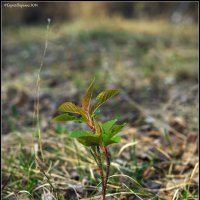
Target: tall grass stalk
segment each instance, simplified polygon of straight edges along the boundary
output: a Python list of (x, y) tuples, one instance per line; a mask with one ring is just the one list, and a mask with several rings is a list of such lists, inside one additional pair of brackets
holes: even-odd
[(49, 17), (47, 20), (46, 34), (45, 39), (45, 44), (44, 49), (41, 60), (39, 69), (37, 74), (36, 91), (36, 98), (34, 102), (33, 122), (33, 124), (35, 131), (38, 135), (37, 139), (34, 133), (33, 138), (33, 147), (34, 145), (34, 144), (35, 139), (38, 143), (36, 144), (38, 144), (42, 159), (44, 162), (44, 157), (42, 149), (42, 139), (40, 125), (40, 117), (39, 119), (40, 113), (39, 105), (40, 103), (40, 74), (44, 64), (44, 60), (46, 53), (48, 45), (49, 31), (51, 21)]

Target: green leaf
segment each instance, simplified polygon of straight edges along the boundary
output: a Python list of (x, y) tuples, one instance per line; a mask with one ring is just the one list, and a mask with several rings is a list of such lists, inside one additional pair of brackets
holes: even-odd
[(96, 97), (97, 102), (93, 105), (93, 106), (91, 110), (91, 114), (93, 114), (97, 109), (98, 108), (104, 103), (108, 100), (115, 95), (119, 93), (119, 90), (106, 90), (102, 92)]
[(86, 146), (90, 146), (99, 145), (101, 141), (101, 135), (99, 134), (94, 134), (90, 132), (82, 131), (74, 131), (70, 136), (70, 137), (75, 138), (81, 143)]
[(95, 79), (94, 78), (87, 90), (85, 95), (83, 96), (82, 101), (82, 109), (87, 112), (89, 111), (89, 108), (92, 95), (93, 88), (94, 82)]
[(86, 119), (83, 117), (80, 118), (66, 114), (62, 114), (60, 115), (59, 115), (52, 119), (51, 122), (62, 122), (71, 121), (86, 122)]
[(111, 138), (111, 141), (113, 141), (113, 143), (117, 143), (120, 142), (121, 138), (120, 136), (115, 136)]
[(101, 112), (102, 111), (98, 108), (93, 114), (92, 117), (94, 117), (94, 118), (100, 114)]
[(93, 121), (96, 131), (96, 133), (101, 133), (101, 127), (97, 120), (93, 119)]
[(75, 131), (71, 133), (70, 137), (75, 138), (77, 138), (85, 136), (89, 136), (94, 137), (92, 136), (96, 137), (96, 135), (94, 133), (90, 132), (83, 131), (81, 130), (77, 130), (79, 131)]
[(115, 136), (113, 137), (109, 135), (105, 134), (102, 135), (103, 144), (106, 146), (107, 146), (114, 143), (118, 143), (120, 140), (120, 136)]
[(87, 117), (87, 114), (81, 107), (77, 106), (71, 102), (66, 102), (62, 104), (58, 109), (58, 111), (63, 112), (75, 113), (80, 114), (83, 116)]
[(102, 139), (104, 145), (106, 146), (111, 144), (120, 142), (120, 136), (115, 136), (125, 125), (125, 123), (120, 125), (113, 125), (116, 123), (117, 119), (113, 119), (115, 120), (111, 120), (106, 122), (101, 125), (103, 130)]
[(127, 124), (125, 123), (124, 123), (120, 125), (115, 125), (112, 127), (110, 135), (113, 136), (117, 134), (117, 133), (121, 131), (121, 129)]
[(107, 133), (117, 121), (117, 119), (113, 119), (115, 120), (111, 120), (106, 122), (102, 124), (102, 127), (105, 133)]
[(77, 138), (78, 141), (85, 146), (96, 146), (100, 144), (100, 142), (98, 141), (93, 141), (92, 138), (86, 137), (80, 137), (82, 138)]

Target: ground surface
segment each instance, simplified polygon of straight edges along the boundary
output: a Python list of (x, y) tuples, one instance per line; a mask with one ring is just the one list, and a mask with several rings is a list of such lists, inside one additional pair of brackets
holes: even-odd
[(93, 21), (87, 22), (81, 21), (59, 25), (54, 24), (50, 26), (48, 44), (43, 67), (40, 74), (40, 100), (39, 104), (40, 112), (40, 125), (42, 138), (43, 160), (35, 160), (35, 152), (37, 148), (37, 135), (35, 131), (34, 109), (34, 102), (37, 95), (36, 91), (37, 75), (44, 49), (46, 28), (42, 26), (30, 27), (4, 28), (3, 33), (2, 104), (2, 177), (3, 199), (100, 199), (100, 181), (97, 168), (88, 149), (69, 138), (69, 132), (81, 126), (73, 123), (53, 124), (49, 121), (57, 114), (56, 109), (62, 102), (69, 101), (79, 104), (84, 91), (92, 78), (96, 76), (95, 94), (104, 89), (119, 88), (121, 93), (102, 107), (101, 114), (99, 120), (104, 121), (108, 119), (118, 118), (120, 122), (126, 122), (127, 126), (121, 131), (122, 139), (121, 143), (109, 147), (112, 157), (111, 170), (108, 187), (107, 199), (198, 199), (198, 155), (197, 142), (198, 120), (198, 68), (198, 57), (197, 26), (184, 24), (175, 25), (162, 21), (126, 21), (119, 19), (113, 20)]

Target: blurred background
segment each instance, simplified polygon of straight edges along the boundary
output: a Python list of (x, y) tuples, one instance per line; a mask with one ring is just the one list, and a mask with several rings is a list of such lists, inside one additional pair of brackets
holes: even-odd
[[(192, 173), (197, 163), (198, 97), (198, 2), (186, 1), (177, 2), (2, 2), (2, 105), (3, 173), (4, 197), (12, 192), (20, 191), (25, 183), (28, 191), (33, 195), (39, 195), (32, 189), (42, 183), (41, 177), (33, 178), (27, 182), (27, 175), (23, 170), (24, 159), (31, 158), (29, 154), (31, 138), (35, 128), (35, 121), (33, 113), (36, 108), (34, 104), (37, 93), (37, 76), (45, 46), (46, 39), (48, 45), (40, 76), (40, 124), (43, 135), (44, 141), (55, 140), (64, 145), (71, 140), (62, 140), (68, 131), (76, 129), (77, 125), (73, 123), (61, 124), (53, 124), (49, 121), (57, 114), (56, 110), (61, 103), (68, 101), (80, 104), (81, 98), (90, 81), (95, 77), (96, 81), (94, 96), (101, 90), (119, 88), (121, 93), (102, 107), (101, 115), (99, 119), (103, 121), (114, 118), (119, 118), (119, 122), (127, 122), (128, 124), (124, 131), (122, 144), (116, 145), (113, 151), (114, 156), (113, 162), (119, 164), (125, 163), (121, 170), (124, 174), (128, 173), (147, 188), (158, 190), (157, 196), (173, 198), (174, 190), (166, 192), (158, 189), (174, 185), (174, 178), (177, 184), (182, 183), (184, 179)], [(181, 200), (185, 194), (191, 197), (197, 197), (197, 178), (193, 176), (190, 180), (191, 188), (187, 188), (187, 182), (176, 194)], [(120, 158), (115, 157), (121, 147), (136, 139), (146, 145), (136, 145), (137, 151), (124, 151)], [(55, 152), (58, 147), (49, 145), (43, 146), (48, 160), (58, 160)], [(21, 175), (26, 180), (13, 187), (13, 183), (18, 180)], [(88, 191), (84, 190), (78, 193), (83, 197), (88, 196)], [(62, 196), (75, 195), (72, 191), (66, 191)], [(16, 168), (16, 175), (9, 179), (11, 171)], [(51, 19), (50, 27), (47, 35), (47, 19)], [(61, 169), (59, 163), (53, 170)], [(153, 146), (157, 146), (162, 151), (157, 151)], [(12, 159), (13, 167), (8, 167)], [(27, 148), (24, 155), (22, 147)], [(29, 168), (32, 161), (26, 163)], [(182, 178), (176, 177), (177, 172)], [(47, 152), (51, 151), (51, 157)], [(15, 163), (21, 167), (16, 167)]]
[[(79, 19), (85, 19), (111, 17), (116, 17), (116, 16), (128, 19), (156, 19), (161, 18), (166, 19), (175, 23), (186, 22), (192, 23), (193, 22), (197, 22), (198, 18), (198, 3), (190, 1), (185, 1), (183, 2), (156, 2), (152, 3), (142, 2), (75, 2), (61, 2), (57, 3), (47, 2), (39, 2), (37, 7), (30, 8), (24, 6), (23, 9), (21, 7), (17, 7), (13, 10), (8, 7), (3, 7), (3, 24), (10, 26), (38, 24), (44, 24), (47, 16), (53, 19), (54, 23), (62, 23), (68, 21), (73, 21)], [(36, 2), (32, 2), (33, 5)]]

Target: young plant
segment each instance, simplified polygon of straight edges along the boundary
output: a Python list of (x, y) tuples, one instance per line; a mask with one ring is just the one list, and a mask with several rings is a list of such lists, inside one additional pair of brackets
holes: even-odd
[[(126, 124), (116, 125), (117, 120), (116, 119), (101, 123), (96, 119), (100, 112), (99, 107), (112, 97), (119, 93), (119, 90), (106, 90), (97, 95), (95, 104), (91, 106), (91, 101), (94, 84), (94, 80), (93, 80), (87, 90), (85, 94), (82, 98), (82, 103), (81, 107), (76, 105), (71, 102), (66, 102), (61, 105), (57, 110), (64, 113), (64, 114), (59, 115), (52, 120), (54, 122), (60, 122), (75, 121), (87, 124), (91, 130), (91, 132), (86, 131), (82, 130), (75, 131), (71, 133), (70, 137), (78, 140), (83, 145), (91, 148), (91, 152), (99, 168), (101, 178), (102, 190), (102, 199), (105, 200), (106, 194), (107, 183), (110, 169), (110, 155), (108, 151), (108, 145), (119, 142), (121, 138), (117, 134)], [(104, 171), (101, 155), (102, 151), (105, 158), (106, 164), (106, 168)], [(70, 115), (66, 113), (78, 114), (79, 116)]]

